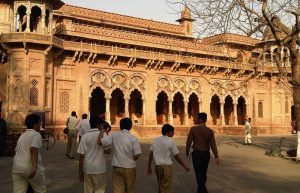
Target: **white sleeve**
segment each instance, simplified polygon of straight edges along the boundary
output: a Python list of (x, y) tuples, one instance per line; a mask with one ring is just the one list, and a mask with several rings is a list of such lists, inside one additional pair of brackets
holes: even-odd
[(76, 129), (79, 130), (83, 127), (81, 127), (82, 123), (81, 121), (77, 124)]
[(178, 149), (175, 141), (173, 140), (172, 139), (171, 144), (170, 150), (172, 155), (176, 155), (179, 154), (179, 150)]
[(108, 136), (104, 133), (103, 136), (102, 140), (101, 138), (102, 144), (104, 146), (108, 146), (112, 144), (112, 135)]
[(134, 137), (133, 144), (133, 153), (134, 155), (141, 154), (141, 150), (140, 145), (136, 137)]
[(29, 147), (35, 147), (39, 149), (42, 147), (42, 139), (40, 133), (37, 133), (37, 132), (33, 134), (32, 139), (31, 146)]
[(80, 142), (78, 148), (77, 153), (82, 154), (84, 155), (85, 153), (85, 137), (83, 137)]

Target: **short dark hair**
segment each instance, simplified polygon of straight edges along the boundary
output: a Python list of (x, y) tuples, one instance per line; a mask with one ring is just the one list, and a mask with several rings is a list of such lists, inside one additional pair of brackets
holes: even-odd
[(102, 124), (102, 128), (106, 130), (108, 133), (111, 129), (111, 126), (108, 122), (104, 121)]
[(100, 125), (101, 125), (103, 121), (99, 116), (93, 116), (90, 118), (90, 122), (89, 120), (91, 128), (97, 128), (99, 124)]
[(131, 131), (132, 125), (132, 120), (129, 118), (124, 118), (120, 120), (120, 129), (123, 130), (124, 129), (129, 131), (130, 129)]
[(207, 114), (203, 112), (202, 113), (198, 113), (198, 116), (199, 120), (202, 120), (202, 122), (206, 122), (207, 120)]
[(72, 111), (71, 116), (76, 116), (77, 118), (76, 112), (74, 111)]
[(33, 129), (33, 128), (35, 124), (39, 124), (40, 120), (40, 119), (39, 115), (34, 114), (30, 114), (26, 116), (25, 120), (25, 124), (28, 130), (29, 129)]
[(161, 131), (163, 135), (165, 135), (169, 132), (174, 132), (174, 127), (172, 125), (168, 124), (164, 124)]
[(87, 119), (88, 115), (87, 114), (83, 114), (82, 117), (82, 119)]

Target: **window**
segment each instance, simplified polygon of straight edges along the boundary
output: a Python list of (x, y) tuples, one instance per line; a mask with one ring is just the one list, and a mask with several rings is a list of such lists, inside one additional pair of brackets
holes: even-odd
[(38, 84), (37, 80), (33, 79), (31, 82), (32, 86), (30, 89), (30, 97), (29, 95), (30, 106), (38, 106), (38, 88), (35, 86)]
[(67, 91), (63, 91), (60, 95), (60, 112), (63, 113), (68, 113), (69, 111), (69, 93)]
[(258, 117), (262, 118), (263, 116), (263, 104), (264, 103), (260, 102), (258, 104)]

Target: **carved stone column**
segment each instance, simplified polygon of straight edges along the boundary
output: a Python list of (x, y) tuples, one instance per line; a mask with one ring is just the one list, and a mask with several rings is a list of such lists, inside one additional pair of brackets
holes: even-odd
[(224, 102), (222, 102), (224, 101), (220, 102), (220, 119), (222, 127), (224, 124), (225, 126), (224, 113)]
[(26, 26), (26, 30), (24, 31), (29, 32), (30, 32), (30, 23), (31, 11), (27, 11), (26, 14), (27, 14), (26, 18), (27, 18)]
[(126, 97), (125, 100), (125, 117), (129, 117), (129, 98)]
[(188, 111), (188, 102), (190, 101), (186, 100), (188, 101), (184, 101), (184, 124), (185, 126), (189, 126)]
[[(19, 14), (15, 13), (14, 14), (14, 20), (12, 28), (13, 28), (12, 32), (17, 32), (17, 25), (16, 27), (18, 20), (17, 19), (17, 15)], [(20, 25), (19, 28), (20, 30)]]
[(237, 107), (238, 104), (235, 102), (234, 104), (233, 102), (234, 110), (234, 125), (237, 126), (238, 124), (238, 120)]
[(42, 28), (41, 31), (42, 29), (42, 34), (46, 34), (45, 25), (45, 14), (42, 14), (41, 18), (42, 17), (41, 19), (42, 25), (41, 24)]
[(146, 100), (144, 99), (142, 99), (143, 103), (143, 110), (142, 114), (143, 120), (143, 125), (147, 124), (146, 123), (146, 118), (145, 114), (146, 108), (144, 107), (146, 107), (145, 103), (146, 105)]
[(172, 104), (173, 100), (169, 100), (168, 103), (169, 101), (169, 107), (168, 120), (169, 124), (171, 124), (172, 126), (173, 122), (173, 117), (172, 108)]
[(111, 117), (110, 106), (110, 101), (111, 97), (106, 97), (106, 120), (110, 125), (111, 123), (111, 119), (110, 121)]

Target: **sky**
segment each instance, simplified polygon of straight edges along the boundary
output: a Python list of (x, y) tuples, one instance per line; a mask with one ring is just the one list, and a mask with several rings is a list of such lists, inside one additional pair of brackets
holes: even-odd
[[(180, 14), (173, 9), (167, 4), (166, 0), (61, 0), (65, 3), (82, 7), (94, 9), (99, 10), (126, 15), (159, 21), (170, 23), (177, 23), (176, 20), (180, 18)], [(175, 6), (174, 9), (180, 10), (180, 6)]]

